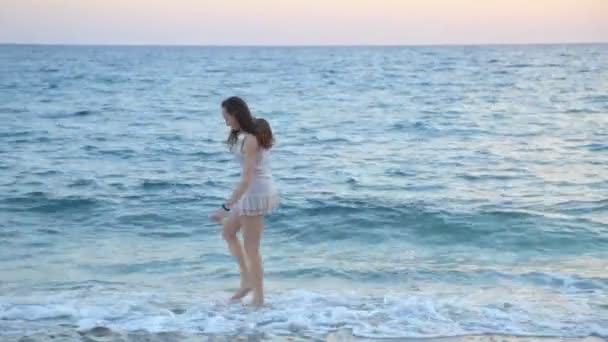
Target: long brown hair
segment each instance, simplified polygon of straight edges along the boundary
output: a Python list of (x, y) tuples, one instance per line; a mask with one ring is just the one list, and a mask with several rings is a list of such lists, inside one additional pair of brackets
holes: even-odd
[(222, 106), (228, 114), (234, 117), (237, 121), (240, 128), (239, 130), (231, 129), (230, 133), (227, 140), (227, 144), (232, 148), (236, 143), (238, 139), (238, 135), (243, 132), (255, 135), (259, 145), (260, 146), (266, 149), (270, 149), (274, 142), (272, 131), (268, 122), (262, 118), (254, 119), (245, 101), (239, 97), (233, 96), (223, 101)]
[(272, 130), (268, 121), (262, 118), (257, 118), (255, 122), (256, 137), (259, 145), (266, 149), (270, 149), (274, 143), (274, 138)]

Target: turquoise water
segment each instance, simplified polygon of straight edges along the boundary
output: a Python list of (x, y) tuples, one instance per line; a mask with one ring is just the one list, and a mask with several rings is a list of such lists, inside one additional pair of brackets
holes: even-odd
[[(428, 337), (488, 333), (545, 336), (608, 336), (608, 45), (318, 48), (256, 48), (0, 46), (0, 334), (17, 334), (62, 325), (84, 328), (101, 325), (117, 329), (231, 334), (238, 333), (292, 334), (317, 337), (339, 328), (351, 328), (356, 335), (371, 337)], [(245, 97), (256, 115), (270, 120), (278, 141), (271, 157), (276, 182), (282, 194), (282, 208), (268, 219), (263, 245), (268, 307), (257, 312), (225, 300), (238, 283), (238, 271), (209, 215), (230, 192), (238, 180), (239, 168), (222, 143), (228, 134), (220, 113), (220, 101), (231, 94)]]

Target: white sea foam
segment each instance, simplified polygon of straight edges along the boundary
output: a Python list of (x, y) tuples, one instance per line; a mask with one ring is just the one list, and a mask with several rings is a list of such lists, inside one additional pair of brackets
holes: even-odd
[(107, 296), (83, 300), (79, 297), (70, 298), (60, 297), (37, 298), (38, 304), (15, 304), (21, 301), (14, 298), (0, 297), (0, 325), (5, 325), (7, 331), (14, 330), (29, 322), (41, 325), (60, 322), (74, 324), (82, 329), (91, 328), (99, 325), (121, 330), (145, 330), (150, 332), (177, 331), (216, 334), (251, 333), (317, 335), (322, 335), (343, 328), (349, 328), (358, 336), (382, 338), (397, 337), (431, 337), (464, 335), (485, 333), (542, 336), (582, 337), (591, 335), (608, 336), (608, 310), (602, 311), (588, 305), (582, 299), (563, 297), (565, 302), (557, 303), (544, 302), (542, 298), (521, 303), (502, 303), (497, 297), (494, 303), (481, 303), (455, 297), (436, 297), (416, 294), (386, 295), (379, 297), (366, 294), (292, 290), (281, 292), (268, 293), (268, 307), (258, 310), (239, 304), (217, 299), (226, 297), (226, 293), (217, 293), (207, 298), (198, 298), (190, 303), (175, 304), (168, 301), (164, 304), (160, 295), (136, 295), (126, 301), (123, 293), (120, 297)]

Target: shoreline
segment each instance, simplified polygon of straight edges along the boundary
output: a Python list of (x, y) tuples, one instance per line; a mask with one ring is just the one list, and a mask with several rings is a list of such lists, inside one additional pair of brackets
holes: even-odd
[(449, 337), (414, 338), (368, 338), (354, 336), (349, 329), (344, 329), (333, 332), (323, 337), (310, 337), (294, 335), (266, 335), (262, 333), (258, 334), (234, 335), (210, 334), (199, 334), (175, 332), (119, 331), (115, 331), (105, 327), (100, 326), (90, 329), (81, 330), (74, 328), (60, 327), (44, 333), (39, 332), (20, 336), (0, 336), (3, 342), (48, 342), (52, 341), (71, 342), (193, 342), (263, 341), (277, 342), (282, 341), (298, 342), (311, 341), (344, 342), (350, 341), (355, 342), (567, 342), (604, 342), (608, 341), (601, 337), (592, 336), (586, 337), (545, 337), (501, 335), (496, 334)]

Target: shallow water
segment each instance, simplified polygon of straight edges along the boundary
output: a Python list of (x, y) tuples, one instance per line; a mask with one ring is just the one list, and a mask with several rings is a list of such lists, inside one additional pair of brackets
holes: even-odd
[[(223, 334), (255, 332), (317, 336), (345, 327), (365, 337), (420, 337), (466, 335), (483, 333), (543, 336), (608, 336), (608, 45), (339, 48), (256, 48), (0, 46), (0, 288), (0, 334), (17, 334), (67, 323), (85, 329), (99, 324), (121, 330), (176, 331)], [(272, 154), (273, 173), (283, 198), (280, 211), (268, 219), (263, 248), (269, 308), (256, 312), (225, 300), (238, 282), (237, 270), (208, 214), (231, 192), (240, 171), (223, 144), (227, 131), (218, 108), (222, 99), (233, 94), (245, 97), (256, 115), (270, 120), (278, 142)]]

